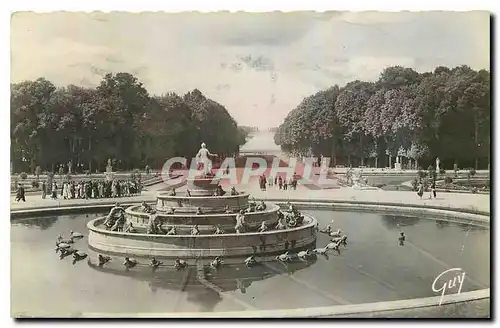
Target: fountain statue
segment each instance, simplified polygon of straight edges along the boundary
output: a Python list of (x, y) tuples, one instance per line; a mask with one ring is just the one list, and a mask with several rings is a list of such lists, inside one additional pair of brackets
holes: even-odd
[(353, 188), (360, 188), (362, 185), (361, 179), (362, 177), (362, 173), (360, 169), (354, 169), (352, 173), (352, 178)]
[(201, 143), (201, 147), (196, 156), (198, 163), (202, 163), (203, 165), (202, 175), (207, 176), (212, 175), (212, 162), (209, 157), (210, 156), (215, 157), (219, 156), (217, 154), (213, 154), (209, 152), (209, 151), (206, 147), (206, 143)]
[(375, 190), (379, 189), (377, 187), (373, 187), (368, 185), (368, 180), (362, 176), (362, 169), (358, 168), (352, 170), (352, 187), (353, 189), (366, 190)]
[(106, 175), (106, 180), (109, 181), (113, 180), (114, 174), (112, 165), (112, 161), (110, 157), (107, 162), (106, 170), (105, 177)]
[(402, 167), (402, 162), (401, 164), (400, 156), (396, 156), (396, 163), (394, 165), (394, 169), (397, 171), (401, 171)]
[(107, 162), (106, 171), (107, 173), (111, 173), (112, 171), (112, 160), (110, 159), (109, 158)]

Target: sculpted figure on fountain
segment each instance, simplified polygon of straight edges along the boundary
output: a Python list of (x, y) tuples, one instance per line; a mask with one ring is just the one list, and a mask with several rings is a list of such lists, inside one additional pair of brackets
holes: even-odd
[(218, 225), (217, 224), (214, 234), (223, 234), (225, 233), (223, 229)]
[(118, 217), (114, 222), (110, 229), (112, 231), (118, 231), (122, 230), (124, 225), (126, 221), (124, 214), (124, 212), (119, 212)]
[(279, 217), (278, 219), (278, 223), (275, 228), (277, 230), (282, 230), (286, 229), (287, 226), (286, 225), (284, 222), (284, 217)]
[(255, 200), (249, 202), (249, 207), (247, 209), (247, 213), (255, 212), (256, 211), (256, 207), (257, 205), (255, 201)]
[(226, 192), (227, 191), (224, 191), (221, 185), (218, 185), (216, 190), (214, 194), (214, 196), (224, 196)]
[(258, 232), (263, 232), (268, 231), (268, 229), (267, 225), (265, 221), (262, 221), (262, 223), (260, 227), (258, 228)]
[(158, 232), (158, 226), (157, 228), (158, 220), (158, 216), (155, 211), (152, 211), (149, 216), (148, 226), (147, 230), (147, 234), (157, 234)]
[(123, 207), (120, 206), (119, 203), (115, 203), (115, 206), (111, 209), (104, 222), (102, 223), (105, 225), (109, 227), (113, 225), (116, 219), (124, 211)]
[(206, 143), (202, 143), (200, 148), (196, 156), (198, 163), (202, 163), (203, 164), (203, 168), (202, 172), (203, 176), (211, 176), (213, 175), (212, 170), (212, 162), (209, 156), (215, 157), (219, 156), (217, 154), (213, 154), (209, 152), (209, 151), (206, 147)]
[(236, 222), (235, 229), (236, 233), (243, 233), (245, 230), (245, 226), (246, 226), (244, 210), (242, 210), (237, 214), (236, 218)]
[(148, 204), (144, 201), (143, 200), (141, 208), (143, 212), (147, 213), (151, 213), (153, 210), (153, 208)]
[(264, 211), (266, 208), (266, 203), (265, 205), (264, 201), (262, 201), (256, 206), (256, 210), (259, 211)]

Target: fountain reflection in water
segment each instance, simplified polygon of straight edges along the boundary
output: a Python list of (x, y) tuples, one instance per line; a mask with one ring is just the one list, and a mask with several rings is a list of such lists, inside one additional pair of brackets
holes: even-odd
[[(160, 290), (176, 292), (177, 298), (182, 296), (178, 292), (186, 293), (184, 297), (202, 307), (204, 311), (213, 311), (214, 307), (226, 297), (230, 291), (239, 294), (246, 294), (248, 289), (254, 283), (286, 273), (291, 274), (315, 264), (318, 259), (314, 257), (307, 261), (296, 261), (285, 266), (272, 266), (260, 263), (250, 268), (243, 264), (235, 265), (225, 265), (220, 269), (216, 270), (206, 266), (189, 266), (184, 269), (176, 270), (170, 263), (156, 270), (145, 266), (128, 270), (124, 269), (119, 259), (114, 260), (103, 266), (99, 266), (88, 260), (89, 267), (95, 271), (108, 274), (112, 280), (114, 276), (126, 277), (141, 282), (146, 282), (152, 293), (156, 293)], [(247, 308), (255, 308), (244, 300), (239, 300), (240, 305)], [(97, 255), (90, 251), (91, 257)], [(235, 298), (231, 297), (234, 303)]]

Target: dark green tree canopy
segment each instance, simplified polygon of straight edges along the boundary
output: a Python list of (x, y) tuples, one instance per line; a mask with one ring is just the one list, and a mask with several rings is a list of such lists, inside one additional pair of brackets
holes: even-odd
[(45, 169), (54, 169), (53, 166), (67, 163), (70, 159), (75, 165), (83, 164), (86, 169), (103, 169), (108, 158), (116, 159), (119, 169), (130, 169), (148, 165), (160, 168), (166, 159), (174, 156), (191, 157), (195, 155), (202, 141), (207, 143), (211, 150), (222, 155), (231, 155), (237, 153), (246, 140), (247, 133), (239, 127), (224, 106), (208, 98), (196, 89), (183, 96), (172, 93), (166, 93), (160, 96), (151, 96), (136, 77), (128, 73), (105, 74), (100, 84), (95, 88), (85, 88), (72, 85), (65, 87), (57, 88), (50, 82), (42, 78), (32, 81), (27, 81), (11, 85), (11, 157), (16, 171), (33, 171), (38, 164)]
[(466, 65), (451, 69), (444, 67), (437, 67), (434, 71), (420, 74), (412, 69), (397, 66), (385, 68), (376, 82), (352, 81), (340, 89), (336, 86), (308, 97), (292, 110), (277, 130), (275, 140), (286, 151), (303, 153), (310, 150), (317, 154), (338, 158), (357, 157), (362, 163), (365, 158), (383, 159), (386, 155), (401, 156), (414, 160), (432, 162), (437, 156), (445, 163), (464, 162), (471, 166), (477, 165), (480, 159), (487, 166), (490, 152), (490, 72), (486, 70), (475, 71)]

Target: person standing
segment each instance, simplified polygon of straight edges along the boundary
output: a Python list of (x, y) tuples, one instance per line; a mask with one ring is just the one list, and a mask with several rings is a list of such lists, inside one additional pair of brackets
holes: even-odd
[(52, 191), (52, 193), (51, 198), (53, 199), (57, 199), (57, 186), (56, 182), (53, 182)]
[(278, 182), (279, 190), (282, 190), (283, 188), (283, 181), (281, 176), (278, 177)]
[(118, 196), (117, 188), (117, 184), (116, 180), (113, 180), (112, 183), (112, 197), (114, 198)]
[(46, 198), (46, 194), (47, 190), (45, 181), (42, 182), (42, 188), (41, 186), (42, 192), (42, 199), (45, 199)]
[(21, 199), (24, 202), (26, 202), (25, 197), (25, 191), (23, 186), (21, 185), (20, 185), (17, 191), (16, 200), (18, 203)]
[(260, 189), (263, 191), (267, 190), (266, 189), (266, 180), (264, 175), (263, 174), (259, 177), (259, 181)]
[(75, 187), (75, 183), (73, 180), (72, 183), (70, 185), (70, 198), (73, 199), (75, 198), (75, 192), (76, 194)]
[(420, 183), (418, 187), (417, 195), (420, 197), (421, 200), (424, 192), (424, 188), (422, 183)]
[(63, 185), (63, 199), (68, 199), (69, 197), (68, 198), (69, 192), (69, 184), (66, 182), (64, 182)]
[(430, 188), (430, 193), (429, 198), (430, 200), (433, 196), (434, 200), (436, 197), (436, 186), (435, 181), (433, 181)]

